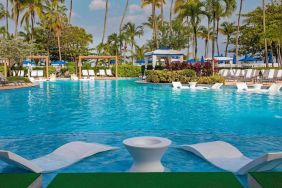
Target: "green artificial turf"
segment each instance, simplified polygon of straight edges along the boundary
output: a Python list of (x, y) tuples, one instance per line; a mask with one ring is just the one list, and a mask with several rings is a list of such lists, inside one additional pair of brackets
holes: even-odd
[(0, 174), (0, 188), (26, 188), (34, 182), (40, 175), (40, 174), (29, 173), (27, 174)]
[(242, 186), (236, 178), (232, 173), (75, 173), (73, 174), (60, 174), (55, 177), (53, 181), (49, 184), (48, 188), (63, 188), (61, 187), (76, 188), (80, 187), (87, 188), (242, 188)]
[(263, 188), (282, 188), (282, 172), (253, 172), (249, 174), (258, 182)]

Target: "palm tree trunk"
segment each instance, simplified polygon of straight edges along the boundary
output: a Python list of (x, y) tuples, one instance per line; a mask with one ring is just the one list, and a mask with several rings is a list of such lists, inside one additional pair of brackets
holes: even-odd
[(61, 36), (57, 35), (57, 40), (58, 46), (59, 56), (60, 62), (62, 60), (61, 51), (60, 37)]
[(238, 58), (239, 54), (239, 38), (240, 26), (241, 12), (242, 12), (243, 0), (240, 0), (240, 5), (238, 19), (237, 27), (236, 40), (236, 64), (238, 63), (239, 57)]
[(35, 16), (34, 11), (31, 16), (31, 41), (33, 41), (34, 29)]
[(208, 50), (208, 39), (205, 39), (205, 58), (207, 58)]
[(197, 30), (198, 29), (194, 28), (194, 42), (195, 46), (193, 47), (195, 47), (194, 58), (196, 61), (197, 57), (198, 46), (197, 35)]
[(205, 57), (207, 57), (209, 53), (209, 48), (210, 34), (210, 26), (211, 22), (209, 17), (208, 22), (208, 26), (207, 27), (208, 31), (207, 42), (206, 46), (207, 44), (206, 50)]
[(263, 27), (264, 37), (265, 53), (265, 59), (266, 67), (269, 67), (268, 62), (268, 46), (266, 36), (266, 19), (265, 4), (265, 0), (262, 0), (263, 16)]
[(104, 43), (106, 32), (107, 21), (108, 9), (108, 4), (109, 0), (106, 0), (106, 6), (104, 18), (104, 27), (102, 39), (102, 45)]
[(225, 53), (225, 57), (227, 57), (228, 49), (230, 38), (231, 37), (227, 36), (226, 43)]
[(153, 47), (157, 48), (157, 44), (156, 29), (156, 7), (154, 3), (152, 3), (152, 17), (153, 21), (152, 19), (153, 25), (153, 38), (154, 44), (155, 46)]
[[(132, 57), (132, 64), (134, 64), (134, 46), (133, 42), (132, 42), (131, 46), (132, 54), (131, 53)], [(131, 40), (133, 41), (135, 39)]]
[(70, 0), (70, 4), (69, 17), (68, 22), (69, 20), (69, 24), (71, 24), (71, 20), (73, 7), (73, 2), (74, 1)]
[(6, 35), (8, 39), (9, 27), (9, 19), (8, 15), (9, 7), (9, 0), (6, 0)]
[(170, 29), (170, 38), (172, 34), (172, 20), (173, 8), (174, 0), (171, 0), (170, 13), (169, 23)]
[(220, 19), (218, 17), (217, 21), (217, 25), (216, 28), (217, 26), (216, 33), (216, 43), (218, 56), (220, 56), (219, 44), (218, 40), (219, 36), (219, 23)]
[(16, 13), (15, 18), (15, 37), (19, 36), (18, 35), (18, 29), (19, 17), (19, 13)]
[(161, 0), (161, 24), (163, 27), (164, 19), (164, 8), (163, 5), (164, 7), (163, 2), (164, 4), (163, 0)]
[(121, 32), (124, 21), (128, 8), (129, 2), (129, 0), (126, 0), (126, 2), (122, 17), (120, 24), (119, 30), (119, 34), (121, 34)]
[(187, 40), (187, 58), (189, 61), (190, 57), (190, 38), (188, 35)]
[[(215, 59), (214, 61), (215, 53), (215, 37), (213, 37), (212, 42), (212, 75), (214, 75), (215, 71)], [(213, 15), (213, 34), (215, 34), (216, 30), (216, 19), (215, 21), (216, 16), (216, 12), (214, 10)]]

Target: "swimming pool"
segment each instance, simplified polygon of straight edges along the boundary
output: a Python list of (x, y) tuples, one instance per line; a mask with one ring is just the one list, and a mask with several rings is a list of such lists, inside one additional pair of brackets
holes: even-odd
[[(135, 83), (135, 80), (120, 80), (118, 81), (109, 81), (75, 82), (69, 81), (47, 82), (42, 84), (38, 87), (0, 92), (0, 148), (13, 151), (30, 159), (46, 154), (65, 143), (76, 140), (106, 144), (120, 147), (120, 149), (112, 152), (103, 153), (62, 170), (59, 172), (107, 172), (126, 171), (130, 166), (132, 161), (129, 154), (122, 145), (122, 140), (131, 137), (149, 135), (167, 137), (173, 141), (173, 145), (164, 156), (163, 163), (172, 171), (221, 171), (204, 161), (186, 152), (179, 150), (173, 146), (219, 140), (230, 142), (238, 148), (249, 157), (257, 157), (266, 152), (282, 151), (282, 95), (276, 95), (237, 93), (234, 88), (225, 88), (219, 91), (173, 91), (171, 87), (155, 85), (143, 85)], [(20, 169), (10, 167), (0, 161), (0, 172), (21, 172)], [(56, 173), (52, 173), (44, 176), (45, 185)]]

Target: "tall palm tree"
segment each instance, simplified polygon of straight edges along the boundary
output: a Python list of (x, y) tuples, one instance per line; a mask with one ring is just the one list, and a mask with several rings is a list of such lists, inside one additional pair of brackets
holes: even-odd
[(198, 46), (198, 40), (197, 42), (198, 35), (199, 25), (201, 21), (201, 17), (204, 13), (203, 9), (203, 3), (199, 0), (192, 0), (194, 1), (187, 2), (180, 6), (178, 10), (178, 13), (179, 17), (183, 19), (189, 16), (190, 18), (191, 25), (193, 29), (193, 40), (194, 52), (194, 56), (195, 60), (197, 58)]
[(170, 13), (169, 21), (170, 31), (170, 36), (172, 33), (172, 18), (173, 12), (174, 0), (171, 0)]
[[(133, 23), (130, 22), (128, 23), (124, 26), (123, 30), (125, 33), (129, 38), (130, 39), (131, 51), (134, 51), (134, 47), (136, 44), (135, 37), (141, 37), (139, 36), (143, 35), (144, 31), (142, 26), (137, 26)], [(134, 61), (134, 57), (132, 53), (132, 64)]]
[(239, 40), (240, 24), (241, 16), (243, 4), (243, 0), (240, 0), (240, 5), (238, 17), (237, 27), (236, 38), (236, 64), (238, 64), (238, 61), (239, 57), (238, 59), (239, 53)]
[(122, 44), (124, 38), (125, 40), (125, 36), (123, 35), (122, 34), (122, 29), (124, 22), (125, 17), (128, 9), (129, 4), (129, 0), (126, 0), (125, 5), (123, 12), (122, 18), (120, 23), (119, 30), (119, 36), (121, 37), (120, 46), (120, 52), (122, 52)]
[(207, 45), (206, 52), (206, 58), (209, 53), (209, 47), (210, 35), (211, 31), (210, 27), (211, 29), (212, 17), (212, 11), (211, 6), (212, 8), (211, 4), (212, 6), (212, 0), (208, 0), (204, 1), (204, 14), (207, 18), (207, 29), (206, 27), (207, 35), (207, 42), (206, 47)]
[(163, 0), (144, 0), (140, 1), (142, 2), (141, 6), (144, 7), (150, 5), (151, 5), (152, 9), (152, 16), (153, 26), (152, 24), (153, 32), (153, 38), (154, 46), (155, 48), (159, 48), (158, 35), (158, 28), (156, 12), (156, 8), (161, 6), (161, 5), (166, 2)]
[(71, 20), (73, 8), (73, 0), (70, 0), (70, 4), (69, 13), (69, 19), (68, 17), (69, 24), (71, 24)]
[(266, 36), (266, 15), (265, 4), (265, 0), (262, 0), (263, 17), (263, 25), (264, 41), (265, 55), (265, 59), (266, 67), (270, 66), (268, 64), (268, 46)]
[(104, 43), (106, 33), (107, 21), (108, 12), (109, 0), (106, 0), (105, 9), (104, 22), (104, 26), (102, 39), (102, 43)]
[(230, 42), (231, 37), (236, 31), (236, 27), (234, 23), (232, 21), (231, 23), (227, 22), (223, 22), (221, 25), (221, 28), (219, 30), (222, 34), (226, 36), (226, 41), (225, 56), (227, 56), (228, 50), (228, 49)]
[(9, 10), (9, 0), (6, 0), (6, 17), (5, 15), (6, 19), (6, 24), (7, 38), (9, 34), (9, 17), (10, 19)]
[(26, 26), (29, 30), (29, 26), (31, 31), (30, 33), (31, 35), (31, 40), (33, 39), (34, 29), (34, 27), (36, 19), (36, 14), (38, 17), (42, 17), (43, 11), (43, 5), (41, 2), (41, 0), (27, 0), (22, 4), (23, 6), (23, 10), (22, 8), (23, 14), (21, 22), (21, 26), (22, 25), (24, 21), (26, 24)]
[(212, 35), (211, 28), (206, 27), (204, 26), (200, 26), (199, 29), (198, 35), (204, 40), (205, 46), (205, 56), (207, 59), (208, 55), (208, 45), (210, 40), (213, 36)]
[(23, 8), (23, 1), (19, 0), (10, 0), (12, 3), (12, 17), (15, 24), (15, 29), (14, 34), (16, 38), (18, 34), (18, 33), (19, 17), (21, 12)]
[(59, 59), (62, 60), (61, 51), (61, 43), (60, 39), (61, 35), (64, 25), (66, 25), (67, 21), (66, 10), (67, 10), (65, 6), (63, 5), (58, 4), (60, 3), (53, 1), (49, 1), (51, 2), (47, 2), (46, 8), (46, 12), (44, 13), (44, 17), (41, 18), (45, 19), (47, 26), (51, 31), (53, 31), (57, 39), (58, 48), (59, 54)]

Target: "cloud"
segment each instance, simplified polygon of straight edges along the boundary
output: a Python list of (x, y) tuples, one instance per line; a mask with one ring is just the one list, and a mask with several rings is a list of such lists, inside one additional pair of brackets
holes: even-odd
[[(105, 9), (106, 4), (106, 0), (92, 0), (90, 4), (89, 3), (89, 8), (92, 10), (101, 10)], [(110, 4), (109, 2), (109, 6), (110, 8)]]

